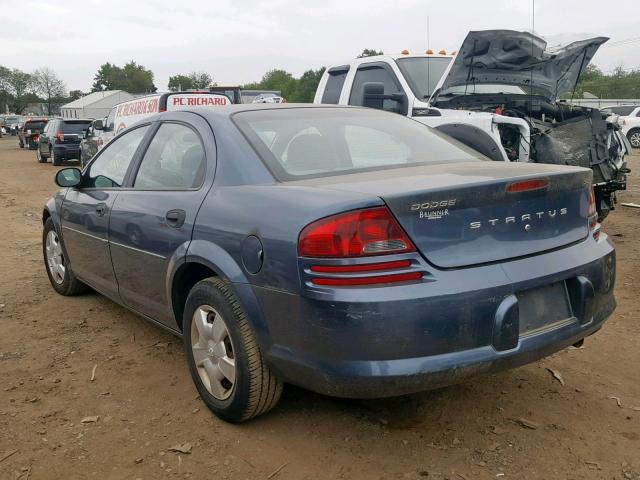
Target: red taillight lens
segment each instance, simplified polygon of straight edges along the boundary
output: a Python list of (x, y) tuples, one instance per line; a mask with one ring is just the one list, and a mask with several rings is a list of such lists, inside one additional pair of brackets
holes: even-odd
[(600, 235), (600, 231), (601, 227), (597, 220), (598, 220), (595, 195), (592, 187), (590, 187), (588, 194), (588, 210), (587, 214), (588, 216), (589, 228), (594, 239), (598, 240)]
[(56, 138), (59, 143), (64, 143), (64, 139), (65, 139), (64, 133), (60, 132), (59, 132), (57, 133), (56, 134)]
[(385, 207), (378, 207), (339, 214), (319, 220), (305, 227), (300, 234), (298, 244), (298, 252), (301, 257), (327, 257), (334, 258), (355, 257), (393, 253), (402, 253), (415, 251), (415, 247), (402, 229), (389, 210)]
[(325, 286), (358, 286), (383, 284), (413, 281), (418, 280), (422, 278), (422, 272), (408, 272), (406, 273), (382, 275), (369, 277), (356, 277), (334, 278), (315, 278), (311, 280), (313, 284)]
[(597, 213), (595, 196), (594, 191), (592, 187), (590, 187), (588, 193), (588, 208), (587, 217), (591, 217)]
[(544, 179), (534, 179), (532, 180), (521, 181), (512, 183), (507, 185), (506, 190), (509, 193), (521, 192), (526, 191), (537, 190), (545, 188), (548, 186), (548, 180)]

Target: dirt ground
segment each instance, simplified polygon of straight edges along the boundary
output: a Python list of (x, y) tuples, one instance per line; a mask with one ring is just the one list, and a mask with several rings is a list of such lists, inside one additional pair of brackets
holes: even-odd
[[(34, 151), (19, 150), (15, 136), (0, 139), (0, 360), (0, 479), (98, 478), (103, 479), (207, 478), (228, 479), (487, 479), (491, 478), (598, 479), (640, 479), (640, 351), (638, 347), (640, 302), (636, 288), (640, 288), (639, 209), (620, 207), (605, 221), (604, 228), (618, 246), (617, 310), (600, 332), (586, 340), (583, 348), (566, 350), (532, 365), (499, 374), (479, 377), (460, 385), (406, 397), (373, 401), (330, 399), (289, 386), (282, 400), (272, 413), (240, 426), (227, 425), (212, 415), (200, 401), (187, 370), (181, 341), (95, 293), (69, 299), (56, 294), (47, 282), (41, 250), (41, 211), (46, 198), (55, 191), (53, 165), (36, 163)], [(620, 201), (640, 203), (640, 155), (630, 158), (632, 173), (629, 190), (620, 195)], [(190, 443), (190, 454), (172, 452), (171, 447)], [(81, 419), (97, 415), (96, 422), (82, 424)], [(555, 379), (549, 369), (559, 372), (565, 384)]]

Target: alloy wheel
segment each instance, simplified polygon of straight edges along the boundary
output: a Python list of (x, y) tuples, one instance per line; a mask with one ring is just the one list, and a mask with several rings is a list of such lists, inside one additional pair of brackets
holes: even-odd
[(630, 135), (629, 140), (631, 144), (634, 148), (640, 148), (640, 132), (635, 132)]
[(53, 229), (47, 233), (45, 246), (47, 265), (52, 278), (58, 284), (62, 284), (64, 281), (66, 270), (62, 248), (57, 234)]
[(236, 367), (233, 347), (227, 326), (221, 314), (209, 305), (202, 305), (196, 309), (192, 318), (191, 333), (191, 344), (194, 362), (203, 385), (212, 396), (219, 400), (225, 400), (231, 395), (236, 381)]

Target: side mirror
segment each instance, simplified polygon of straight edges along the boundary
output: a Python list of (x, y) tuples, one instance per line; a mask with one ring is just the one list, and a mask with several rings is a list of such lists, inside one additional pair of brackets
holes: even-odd
[(81, 184), (82, 176), (80, 169), (73, 167), (60, 169), (56, 174), (55, 179), (55, 183), (59, 186), (64, 188), (69, 187), (76, 187)]
[(105, 130), (102, 120), (95, 120), (93, 124), (93, 129), (96, 130)]
[(363, 106), (371, 108), (383, 109), (384, 100), (390, 100), (398, 103), (398, 107), (395, 111), (400, 112), (405, 109), (406, 97), (403, 93), (398, 93), (384, 94), (384, 84), (381, 82), (367, 82), (363, 84)]

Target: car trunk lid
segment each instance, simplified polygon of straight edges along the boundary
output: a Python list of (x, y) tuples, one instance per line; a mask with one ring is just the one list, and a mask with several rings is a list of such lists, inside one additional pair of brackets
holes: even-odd
[(311, 183), (319, 187), (375, 194), (385, 202), (423, 256), (435, 266), (443, 268), (456, 268), (517, 258), (559, 248), (586, 238), (588, 234), (588, 196), (592, 175), (589, 169), (536, 164), (508, 164), (482, 161), (406, 168), (307, 180), (295, 183)]

